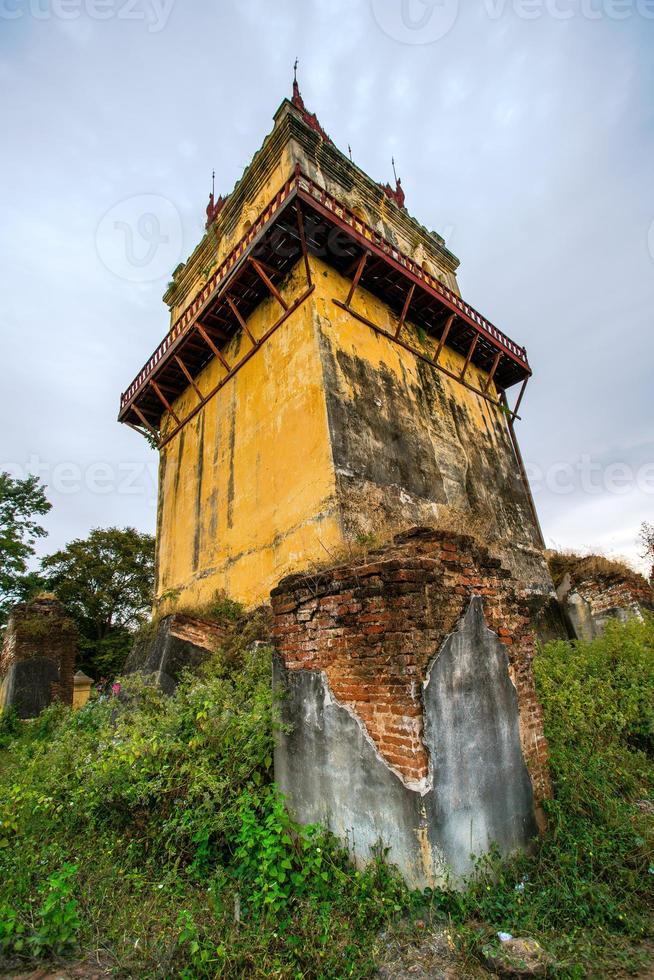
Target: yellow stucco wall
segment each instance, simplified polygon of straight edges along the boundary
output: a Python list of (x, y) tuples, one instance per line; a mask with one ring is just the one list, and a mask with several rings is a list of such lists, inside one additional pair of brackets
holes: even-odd
[[(311, 257), (315, 291), (161, 451), (158, 514), (156, 595), (159, 610), (203, 606), (220, 590), (249, 605), (264, 601), (282, 576), (329, 560), (362, 531), (394, 527), (443, 521), (447, 507), (463, 512), (479, 509), (470, 492), (471, 483), (486, 492), (498, 527), (528, 528), (523, 538), (528, 543), (532, 519), (519, 492), (508, 486), (515, 478), (515, 462), (507, 438), (506, 424), (497, 408), (334, 305), (332, 298), (345, 299), (350, 284), (331, 267)], [(285, 130), (292, 107), (287, 106), (218, 218), (176, 276), (166, 296), (174, 322), (299, 164), (302, 169), (377, 226), (458, 292), (453, 264), (440, 266), (435, 242), (384, 198), (361, 172), (353, 170), (354, 184), (346, 189), (339, 182), (340, 169), (319, 164), (328, 149), (315, 150)], [(427, 457), (442, 484), (440, 492), (416, 494), (407, 483), (348, 474), (347, 452), (338, 458), (337, 442), (350, 418), (361, 433), (358, 445), (371, 456), (391, 456), (395, 448), (382, 435), (387, 420), (398, 421), (395, 452)], [(360, 288), (352, 304), (361, 314), (394, 332), (396, 321), (388, 307)], [(280, 306), (270, 297), (248, 321), (253, 334), (259, 338), (280, 316)], [(214, 358), (196, 379), (205, 394), (221, 381), (226, 370)], [(402, 335), (406, 342), (433, 354), (435, 342), (407, 323)], [(281, 290), (290, 303), (306, 286), (301, 263)], [(230, 364), (238, 360), (251, 344), (239, 333), (224, 352)], [(379, 417), (369, 404), (367, 420), (357, 409), (374, 385), (381, 394)], [(197, 398), (191, 387), (172, 406), (181, 419), (194, 407)], [(456, 374), (462, 370), (464, 357), (445, 347), (440, 362)], [(364, 380), (357, 392), (338, 358), (360, 367)], [(485, 374), (470, 364), (467, 380), (481, 386)], [(173, 428), (172, 418), (162, 418), (162, 437)], [(384, 383), (394, 389), (383, 405)], [(339, 420), (333, 406), (346, 405)], [(435, 385), (425, 371), (438, 376)]]
[[(415, 356), (361, 324), (331, 302), (347, 294), (348, 282), (320, 260), (311, 258), (315, 291), (278, 329), (223, 388), (162, 448), (159, 491), (157, 596), (162, 609), (205, 604), (220, 590), (248, 605), (264, 601), (282, 576), (326, 561), (345, 544), (341, 518), (345, 503), (337, 497), (319, 332), (329, 331), (333, 345), (364, 360), (372, 373), (383, 366), (412, 385), (419, 385)], [(476, 395), (441, 374), (450, 395), (464, 405), (470, 417), (482, 430), (486, 413), (497, 411)], [(384, 304), (360, 289), (353, 306), (381, 325), (393, 329), (392, 315)], [(258, 308), (248, 323), (255, 337), (262, 335), (280, 315), (280, 306), (271, 298)], [(214, 358), (196, 379), (201, 390), (208, 391), (218, 383), (226, 371)], [(301, 264), (283, 288), (287, 301), (296, 298), (306, 286)], [(228, 362), (236, 362), (249, 344), (240, 334), (225, 351)], [(194, 406), (196, 396), (191, 388), (173, 406), (181, 418)], [(446, 347), (441, 360), (453, 371), (460, 371), (464, 360)], [(420, 340), (409, 324), (404, 338), (419, 346)], [(470, 380), (483, 381), (483, 374), (471, 365)]]
[[(343, 536), (350, 541), (371, 534), (383, 540), (413, 525), (429, 524), (477, 535), (509, 565), (518, 579), (532, 586), (551, 588), (538, 537), (538, 531), (502, 409), (359, 320), (332, 302), (346, 299), (351, 283), (330, 267), (316, 262), (314, 303), (319, 326), (332, 446)], [(399, 321), (384, 302), (359, 287), (353, 297), (352, 309), (394, 336)], [(404, 342), (432, 358), (438, 342), (408, 322), (400, 333)], [(445, 345), (438, 363), (458, 377), (465, 366), (465, 357)], [(488, 374), (471, 363), (466, 370), (466, 382), (483, 390)], [(495, 386), (490, 384), (488, 395), (497, 398)]]
[[(466, 471), (471, 465), (470, 454), (480, 446), (491, 461), (489, 497), (494, 507), (508, 506), (515, 528), (531, 521), (523, 505), (496, 491), (492, 481), (515, 466), (507, 442), (506, 427), (498, 408), (438, 371), (439, 400), (429, 420), (417, 402), (424, 383), (418, 357), (344, 312), (331, 301), (346, 297), (350, 283), (320, 259), (310, 258), (315, 289), (235, 375), (162, 449), (159, 492), (157, 596), (160, 610), (202, 606), (221, 590), (249, 606), (265, 601), (282, 576), (326, 562), (361, 530), (383, 530), (383, 513), (393, 514), (393, 530), (417, 523), (439, 523), (448, 508), (471, 512), (466, 490)], [(445, 501), (413, 500), (408, 507), (405, 489), (363, 480), (357, 485), (344, 481), (334, 463), (334, 430), (329, 414), (330, 379), (326, 375), (326, 340), (333, 355), (356, 358), (370, 384), (385, 372), (403, 392), (402, 410), (407, 416), (396, 421), (405, 430), (418, 426), (426, 456), (433, 457), (444, 477)], [(397, 323), (387, 305), (359, 288), (352, 307), (392, 333)], [(280, 305), (271, 297), (257, 309), (248, 322), (254, 337), (261, 337), (281, 315)], [(289, 305), (307, 287), (301, 262), (281, 289)], [(214, 358), (196, 379), (201, 391), (210, 391), (226, 373)], [(402, 335), (406, 342), (433, 354), (434, 341), (407, 323)], [(227, 360), (234, 364), (250, 345), (240, 332), (225, 350)], [(463, 369), (464, 357), (446, 347), (441, 354), (441, 363), (457, 374)], [(190, 388), (173, 404), (178, 416), (184, 417), (197, 400)], [(342, 374), (338, 397), (352, 401), (353, 418), (359, 396)], [(390, 447), (375, 443), (374, 425), (366, 451), (384, 457)], [(470, 364), (468, 381), (482, 387), (485, 373)], [(453, 419), (452, 402), (460, 408), (458, 423)], [(173, 426), (172, 419), (163, 419), (163, 434)], [(467, 433), (467, 443), (461, 439), (462, 423)]]
[[(158, 529), (158, 598), (174, 590), (182, 590), (176, 606), (204, 604), (220, 589), (249, 606), (265, 599), (283, 575), (306, 567), (311, 559), (324, 561), (340, 535), (324, 393), (315, 324), (309, 299), (299, 307), (213, 398), (161, 451)], [(260, 305), (248, 323), (255, 337), (259, 337), (279, 318), (281, 307), (272, 299)], [(214, 358), (196, 380), (202, 391), (210, 390), (226, 372)], [(298, 268), (283, 289), (286, 298), (294, 298), (306, 287), (303, 270)], [(195, 394), (190, 389), (173, 406), (181, 415), (194, 404)], [(228, 361), (238, 360), (240, 346), (250, 344), (240, 336), (224, 351)]]
[[(384, 365), (407, 385), (419, 384), (417, 370), (418, 358), (391, 339), (383, 337), (333, 303), (333, 298), (345, 302), (352, 282), (340, 275), (335, 269), (316, 259), (311, 259), (318, 271), (314, 277), (316, 288), (314, 299), (318, 314), (324, 318), (327, 331), (342, 350), (351, 352), (368, 363), (375, 371)], [(489, 402), (441, 372), (440, 377), (448, 395), (461, 404), (480, 428), (484, 428), (484, 416), (490, 414), (494, 417), (498, 411)], [(394, 335), (399, 320), (384, 302), (360, 287), (351, 302), (352, 309)], [(399, 338), (429, 356), (433, 356), (438, 342), (423, 332), (417, 331), (408, 318)], [(439, 357), (439, 365), (460, 376), (466, 358), (445, 345)], [(466, 373), (468, 383), (482, 388), (488, 375), (474, 364), (470, 364)], [(497, 397), (495, 386), (491, 384), (489, 395)]]

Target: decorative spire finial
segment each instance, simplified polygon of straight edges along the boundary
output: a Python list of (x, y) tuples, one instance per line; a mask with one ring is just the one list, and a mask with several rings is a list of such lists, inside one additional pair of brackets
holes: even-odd
[(349, 158), (352, 163), (352, 152), (350, 144), (348, 142), (348, 148)]
[(292, 100), (295, 105), (299, 107), (303, 108), (303, 104), (301, 96), (299, 91), (299, 87), (297, 79), (297, 68), (300, 60), (296, 57), (293, 68), (294, 72), (293, 83), (293, 96)]
[(394, 157), (391, 158), (393, 172), (395, 181), (395, 189), (393, 190), (388, 183), (379, 185), (382, 189), (389, 199), (393, 200), (400, 208), (405, 209), (405, 195), (401, 184), (401, 180), (397, 175)]
[(315, 114), (308, 111), (300, 92), (297, 77), (297, 68), (300, 60), (296, 57), (294, 65), (293, 94), (291, 101), (294, 107), (299, 110), (303, 117), (305, 122), (324, 139), (331, 142), (329, 137), (322, 128)]
[(206, 210), (206, 214), (207, 218), (205, 226), (208, 230), (209, 227), (219, 214), (227, 200), (227, 196), (223, 196), (219, 195), (217, 201), (215, 198), (215, 168), (212, 171), (212, 188), (209, 197), (209, 201)]

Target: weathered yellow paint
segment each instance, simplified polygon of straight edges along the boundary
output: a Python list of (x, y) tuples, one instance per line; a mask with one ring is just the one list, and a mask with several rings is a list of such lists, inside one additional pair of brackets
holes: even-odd
[[(338, 345), (370, 363), (372, 370), (383, 366), (393, 371), (399, 378), (408, 375), (415, 384), (419, 384), (416, 369), (418, 359), (406, 349), (377, 333), (333, 303), (333, 299), (344, 301), (352, 284), (331, 267), (318, 260), (313, 260), (321, 266), (315, 276), (316, 288), (315, 301), (317, 310), (338, 337)], [(358, 288), (352, 301), (352, 309), (394, 335), (398, 324), (397, 318), (385, 303), (364, 289)], [(440, 373), (449, 395), (463, 405), (479, 427), (483, 427), (483, 413), (499, 411), (483, 398), (445, 374)], [(400, 339), (433, 358), (438, 342), (415, 328), (409, 317), (402, 329)], [(463, 356), (446, 345), (439, 356), (439, 364), (454, 374), (460, 375), (466, 362)], [(483, 389), (488, 375), (474, 364), (469, 364), (465, 379), (471, 384)], [(495, 386), (491, 384), (489, 395), (497, 397)]]
[[(415, 385), (419, 384), (417, 369), (418, 358), (390, 339), (383, 337), (333, 303), (333, 298), (344, 302), (352, 284), (331, 267), (317, 260), (312, 260), (320, 266), (315, 275), (316, 289), (314, 300), (319, 314), (340, 348), (354, 354), (368, 362), (373, 371), (385, 366), (399, 378), (406, 378)], [(499, 410), (482, 397), (441, 372), (440, 376), (448, 394), (464, 407), (472, 421), (480, 430), (484, 429), (484, 415), (495, 417)], [(384, 302), (360, 287), (351, 302), (352, 309), (394, 335), (398, 324), (398, 319)], [(433, 358), (438, 341), (415, 328), (409, 317), (402, 329), (401, 340)], [(439, 363), (452, 373), (460, 375), (466, 362), (463, 356), (445, 345), (440, 354)], [(466, 381), (483, 390), (487, 377), (486, 373), (471, 362), (466, 373)], [(495, 387), (491, 383), (489, 395), (497, 397)]]
[[(500, 409), (439, 371), (441, 416), (421, 420), (418, 394), (424, 381), (424, 362), (389, 338), (381, 336), (331, 302), (346, 299), (350, 283), (332, 268), (315, 257), (310, 258), (315, 290), (161, 451), (158, 521), (157, 599), (160, 610), (204, 605), (220, 590), (250, 606), (265, 600), (282, 576), (324, 562), (341, 551), (353, 529), (375, 527), (383, 510), (407, 522), (437, 523), (444, 506), (463, 511), (472, 507), (466, 471), (485, 467), (489, 485), (496, 460), (499, 481), (509, 482), (516, 468)], [(297, 167), (354, 208), (361, 217), (457, 292), (456, 260), (442, 243), (380, 194), (378, 187), (327, 143), (316, 145), (314, 133), (298, 127), (297, 110), (286, 101), (275, 116), (275, 125), (221, 213), (183, 267), (178, 268), (166, 296), (174, 322)], [(335, 463), (334, 400), (339, 392), (327, 390), (326, 357), (340, 353), (356, 359), (372, 377), (391, 372), (405, 417), (404, 436), (421, 424), (424, 452), (435, 461), (447, 500), (413, 493), (410, 488), (343, 475), (350, 461)], [(363, 315), (393, 333), (398, 322), (388, 307), (363, 289), (356, 290), (353, 306)], [(247, 325), (259, 338), (280, 318), (280, 305), (271, 297), (255, 310)], [(503, 526), (532, 523), (522, 498), (498, 503)], [(225, 375), (225, 368), (213, 358), (195, 380), (203, 393), (213, 390)], [(411, 325), (410, 316), (403, 330), (403, 340), (433, 355), (435, 342)], [(303, 263), (298, 264), (282, 290), (288, 303), (306, 288)], [(240, 330), (222, 353), (233, 365), (251, 346)], [(198, 397), (190, 386), (172, 407), (181, 419), (194, 407)], [(355, 428), (364, 424), (357, 411), (356, 396), (343, 373), (340, 394), (349, 399)], [(460, 374), (465, 358), (445, 346), (440, 359), (447, 369)], [(470, 364), (467, 381), (482, 387), (486, 374)], [(173, 432), (174, 419), (163, 417), (162, 435)], [(343, 168), (351, 169), (352, 185), (340, 184)], [(363, 445), (377, 438), (373, 432), (362, 434)], [(458, 423), (451, 406), (460, 409)]]
[[(333, 299), (344, 301), (351, 284), (330, 266), (319, 264), (314, 299), (322, 333), (333, 357), (359, 365), (353, 377), (347, 370), (337, 370), (338, 378), (331, 382), (352, 418), (351, 426), (370, 427), (365, 443), (345, 437), (356, 458), (350, 461), (341, 454), (339, 463), (352, 473), (337, 481), (342, 525), (346, 539), (371, 533), (386, 537), (413, 524), (435, 524), (503, 539), (508, 557), (530, 552), (534, 543), (533, 522), (508, 435), (506, 419), (501, 408), (443, 372), (437, 370), (393, 340), (399, 320), (385, 303), (360, 287), (354, 295), (351, 308), (392, 335), (383, 336), (334, 303)], [(424, 496), (397, 478), (396, 440), (404, 440), (411, 431), (421, 431), (419, 465), (430, 467), (433, 458), (443, 487), (439, 491), (434, 483)], [(403, 325), (401, 340), (432, 358), (438, 342), (408, 321)], [(438, 363), (458, 377), (465, 367), (465, 357), (445, 345), (440, 354)], [(466, 371), (467, 382), (483, 391), (488, 374), (471, 362)], [(439, 399), (424, 386), (430, 375), (439, 385)], [(361, 451), (379, 462), (362, 466)], [(357, 407), (375, 397), (379, 409)], [(489, 397), (498, 398), (492, 382), (488, 390)], [(370, 378), (370, 384), (361, 386), (361, 377)], [(343, 426), (343, 412), (339, 412), (339, 428)]]
[[(350, 283), (328, 266), (312, 256), (311, 263), (315, 292), (290, 316), (242, 368), (162, 450), (158, 539), (158, 598), (161, 610), (205, 604), (220, 590), (250, 606), (265, 600), (282, 576), (325, 561), (345, 545), (331, 448), (318, 329), (331, 332), (333, 343), (367, 361), (372, 372), (383, 366), (418, 386), (417, 357), (376, 333), (331, 302), (346, 296)], [(471, 419), (482, 429), (484, 413), (497, 411), (480, 397), (442, 374), (451, 396), (464, 405)], [(354, 308), (391, 332), (396, 328), (392, 312), (380, 301), (360, 288), (355, 295)], [(259, 307), (247, 323), (256, 338), (264, 334), (281, 314), (280, 306), (271, 298)], [(211, 390), (225, 374), (225, 368), (214, 358), (196, 380), (201, 391)], [(283, 289), (286, 300), (291, 302), (305, 289), (304, 269), (300, 263)], [(250, 344), (241, 332), (223, 353), (230, 364), (237, 361)], [(433, 353), (434, 341), (419, 334), (408, 322), (404, 339)], [(193, 407), (196, 396), (190, 387), (172, 406), (181, 418)], [(441, 353), (442, 362), (451, 370), (460, 373), (465, 359), (447, 347)], [(471, 364), (470, 380), (483, 385), (484, 374)], [(168, 417), (163, 431), (174, 424)]]
[[(162, 450), (158, 539), (158, 596), (165, 610), (171, 591), (181, 590), (177, 606), (204, 604), (220, 589), (249, 606), (263, 600), (283, 575), (305, 568), (312, 560), (324, 561), (341, 537), (328, 433), (325, 397), (312, 308), (309, 301), (300, 306), (217, 394)], [(279, 318), (280, 306), (272, 298), (260, 306), (248, 322), (254, 336), (259, 337)], [(214, 358), (196, 380), (201, 390), (210, 390), (226, 372)], [(283, 289), (286, 296), (292, 298), (306, 286), (300, 269)], [(237, 359), (239, 347), (250, 343), (241, 334), (224, 352), (229, 363)], [(192, 406), (195, 396), (191, 388), (173, 406), (179, 415)]]

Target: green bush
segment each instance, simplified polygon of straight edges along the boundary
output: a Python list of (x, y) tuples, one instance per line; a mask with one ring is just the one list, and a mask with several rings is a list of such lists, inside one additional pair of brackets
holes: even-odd
[(37, 953), (44, 952), (58, 954), (63, 954), (74, 948), (80, 924), (77, 901), (74, 895), (74, 879), (78, 869), (75, 864), (65, 863), (60, 870), (51, 874), (42, 889), (43, 901), (37, 912), (38, 927), (29, 940)]
[(631, 953), (652, 928), (654, 820), (636, 806), (638, 800), (654, 798), (654, 620), (610, 623), (604, 636), (591, 642), (556, 642), (548, 644), (534, 660), (534, 670), (544, 713), (545, 731), (549, 744), (554, 797), (546, 803), (548, 832), (539, 843), (535, 855), (506, 863), (493, 854), (479, 862), (478, 874), (465, 893), (439, 895), (441, 906), (461, 924), (474, 918), (485, 925), (467, 932), (467, 938), (477, 949), (498, 930), (539, 936), (560, 959), (562, 975), (585, 976), (585, 963), (594, 964), (595, 976), (630, 961)]
[(550, 748), (554, 795), (547, 805), (549, 829), (532, 856), (503, 862), (495, 853), (483, 859), (466, 889), (412, 895), (380, 853), (367, 869), (356, 869), (343, 847), (321, 828), (294, 826), (272, 781), (274, 717), (270, 649), (249, 646), (266, 635), (263, 618), (245, 620), (229, 606), (223, 610), (234, 631), (221, 652), (168, 698), (136, 679), (124, 680), (119, 697), (101, 697), (75, 713), (56, 704), (28, 724), (5, 715), (0, 728), (0, 954), (8, 965), (53, 955), (78, 955), (101, 944), (118, 973), (148, 977), (362, 977), (374, 974), (383, 931), (416, 918), (450, 921), (465, 952), (476, 953), (493, 942), (497, 930), (535, 936), (556, 958), (558, 976), (606, 976), (638, 963), (638, 951), (650, 929), (654, 879), (652, 817), (636, 802), (653, 799), (654, 624), (611, 624), (603, 638), (592, 643), (550, 643), (534, 661)]
[(363, 975), (369, 970), (374, 932), (405, 905), (407, 891), (397, 876), (380, 862), (363, 873), (352, 867), (347, 854), (322, 830), (294, 827), (272, 782), (274, 712), (270, 648), (248, 649), (252, 640), (262, 635), (263, 619), (239, 621), (224, 650), (194, 676), (185, 677), (172, 698), (134, 678), (123, 679), (119, 697), (100, 697), (75, 713), (55, 704), (18, 733), (0, 756), (0, 879), (4, 884), (0, 912), (0, 950), (7, 961), (81, 951), (99, 934), (121, 969), (133, 975), (240, 976), (298, 975), (320, 964), (325, 976)]
[(14, 708), (0, 710), (0, 750), (10, 745), (21, 732), (21, 722)]

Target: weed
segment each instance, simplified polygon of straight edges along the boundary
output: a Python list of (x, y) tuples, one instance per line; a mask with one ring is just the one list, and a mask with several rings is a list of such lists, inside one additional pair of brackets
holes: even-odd
[(42, 890), (43, 901), (36, 914), (40, 924), (28, 941), (37, 954), (44, 952), (60, 955), (70, 951), (74, 948), (80, 924), (77, 901), (74, 895), (75, 879), (78, 869), (75, 864), (65, 863), (60, 869), (49, 876)]
[(634, 582), (642, 587), (647, 588), (647, 581), (625, 561), (610, 558), (597, 554), (583, 554), (570, 551), (566, 552), (550, 550), (546, 552), (546, 556), (551, 574), (557, 588), (567, 573), (574, 584), (590, 578), (612, 580), (624, 579), (630, 582)]
[(21, 722), (15, 709), (11, 708), (0, 710), (0, 750), (10, 745), (15, 738), (21, 733)]
[(265, 612), (246, 618), (235, 605), (222, 606), (231, 630), (222, 650), (192, 676), (186, 676), (170, 699), (135, 680), (122, 700), (100, 698), (76, 713), (55, 704), (30, 724), (3, 715), (0, 775), (0, 954), (5, 964), (102, 947), (111, 953), (118, 974), (131, 976), (234, 977), (367, 977), (375, 973), (381, 937), (419, 913), (425, 920), (447, 920), (464, 957), (476, 957), (500, 930), (535, 937), (557, 960), (557, 976), (604, 976), (638, 968), (640, 945), (650, 929), (654, 886), (654, 830), (651, 816), (636, 802), (654, 799), (654, 622), (611, 623), (603, 637), (590, 643), (550, 643), (533, 661), (544, 712), (555, 794), (547, 804), (549, 829), (532, 854), (504, 861), (496, 851), (481, 859), (465, 889), (444, 888), (423, 894), (411, 893), (387, 862), (383, 847), (366, 869), (357, 868), (344, 848), (322, 828), (295, 826), (271, 780), (275, 710), (270, 684), (271, 650), (260, 642), (268, 632)]

